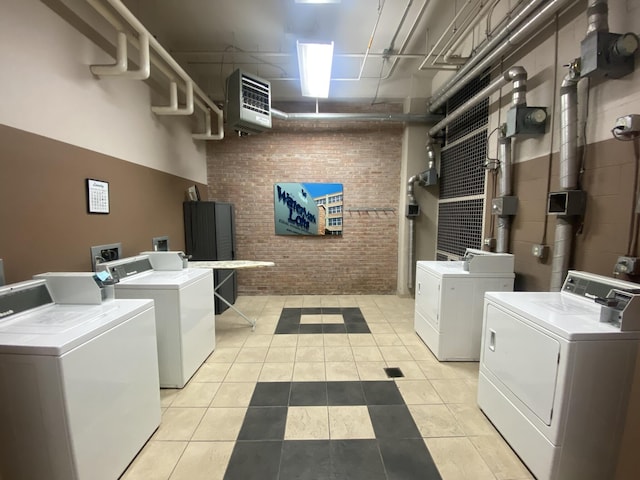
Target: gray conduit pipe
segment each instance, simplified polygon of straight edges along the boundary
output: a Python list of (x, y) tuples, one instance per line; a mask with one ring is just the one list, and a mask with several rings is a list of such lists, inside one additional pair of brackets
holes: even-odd
[[(501, 132), (498, 142), (499, 147), (498, 152), (498, 157), (500, 164), (500, 173), (498, 187), (498, 196), (508, 196), (512, 195), (511, 182), (512, 154), (512, 138), (503, 136), (505, 134)], [(510, 237), (511, 216), (498, 216), (497, 226), (496, 249), (497, 253), (508, 253), (508, 249)]]
[[(579, 78), (576, 74), (570, 72), (563, 80), (560, 92), (560, 123), (560, 190), (571, 190), (577, 188), (578, 172), (577, 147), (577, 86)], [(563, 217), (558, 217), (556, 223), (550, 287), (550, 291), (560, 291), (564, 279), (568, 270), (573, 234), (573, 224), (569, 218)]]

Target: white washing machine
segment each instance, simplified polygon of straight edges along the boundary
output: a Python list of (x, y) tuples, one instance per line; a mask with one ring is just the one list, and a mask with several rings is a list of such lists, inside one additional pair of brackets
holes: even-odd
[[(87, 304), (54, 304), (45, 280), (36, 280), (0, 287), (0, 439), (0, 478), (27, 480), (113, 480), (119, 477), (159, 425), (161, 415), (153, 302), (149, 300), (101, 300), (97, 293), (98, 304), (91, 304), (96, 298), (95, 292), (98, 287), (90, 274), (84, 277), (86, 287), (93, 291)], [(52, 295), (58, 301), (65, 301), (60, 295)], [(82, 297), (75, 288), (76, 298)]]
[(514, 276), (513, 269), (514, 262), (512, 254), (501, 254), (468, 249), (463, 261), (417, 261), (416, 274), (414, 327), (416, 332), (437, 358), (441, 361), (479, 361), (480, 355), (483, 305), (485, 291), (513, 291)]
[[(485, 298), (483, 334), (478, 386), (478, 405), (538, 480), (604, 480), (613, 478), (624, 424), (640, 333), (615, 323), (601, 322), (601, 315), (617, 307), (605, 308), (593, 300), (604, 298), (615, 288), (620, 296), (637, 289), (640, 285), (582, 272), (569, 271), (561, 292), (489, 292)], [(637, 329), (640, 316), (634, 314), (626, 318), (632, 329)], [(630, 305), (625, 299), (614, 316), (621, 319), (623, 309)], [(631, 296), (637, 308), (639, 296)]]
[[(180, 252), (154, 252), (153, 254), (141, 255), (99, 264), (96, 270), (108, 270), (118, 282), (115, 286), (115, 298), (146, 298), (153, 299), (155, 303), (155, 310), (160, 386), (166, 388), (182, 388), (215, 348), (214, 287), (212, 269), (182, 268), (183, 263)], [(170, 260), (172, 255), (177, 259), (174, 266), (163, 260)], [(173, 270), (165, 270), (155, 269), (152, 261), (159, 268), (173, 268)]]

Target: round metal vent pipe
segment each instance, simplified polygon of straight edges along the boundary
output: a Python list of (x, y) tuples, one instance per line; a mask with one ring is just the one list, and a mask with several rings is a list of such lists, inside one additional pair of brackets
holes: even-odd
[[(574, 73), (569, 73), (562, 82), (560, 93), (560, 123), (560, 189), (565, 190), (576, 189), (578, 184), (577, 133), (577, 85), (580, 77)], [(564, 279), (568, 271), (573, 235), (573, 222), (568, 217), (558, 217), (556, 222), (550, 286), (550, 291), (560, 291)]]

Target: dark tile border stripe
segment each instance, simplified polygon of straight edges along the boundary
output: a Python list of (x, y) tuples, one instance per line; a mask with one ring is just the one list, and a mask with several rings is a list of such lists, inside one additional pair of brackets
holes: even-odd
[[(308, 307), (306, 308), (284, 308), (281, 313), (278, 323), (275, 330), (275, 334), (316, 334), (320, 333), (329, 334), (360, 333), (371, 333), (366, 321), (360, 309), (356, 307), (348, 307), (344, 308), (336, 307)], [(327, 324), (319, 323), (310, 323), (300, 324), (301, 315), (321, 315), (323, 314), (342, 315), (344, 320), (344, 324), (336, 323)]]

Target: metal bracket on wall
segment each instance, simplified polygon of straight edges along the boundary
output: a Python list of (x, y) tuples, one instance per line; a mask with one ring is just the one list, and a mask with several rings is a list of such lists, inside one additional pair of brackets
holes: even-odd
[(391, 207), (354, 207), (352, 208), (347, 208), (343, 210), (346, 212), (357, 212), (359, 213), (364, 212), (368, 213), (369, 212), (390, 212), (394, 213), (396, 209)]

